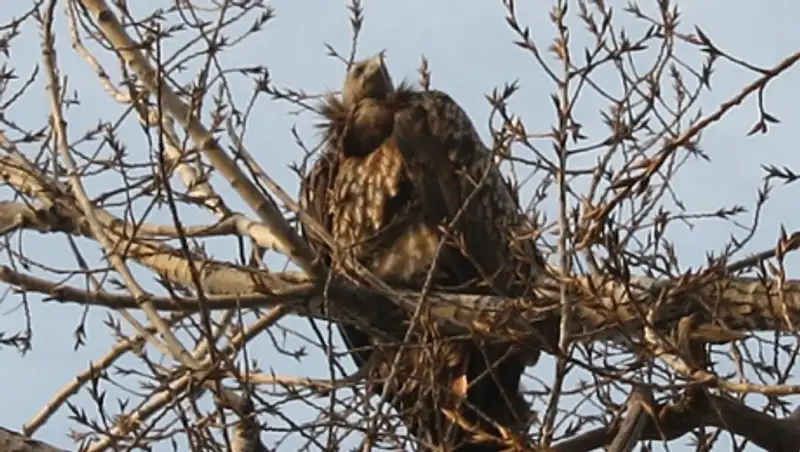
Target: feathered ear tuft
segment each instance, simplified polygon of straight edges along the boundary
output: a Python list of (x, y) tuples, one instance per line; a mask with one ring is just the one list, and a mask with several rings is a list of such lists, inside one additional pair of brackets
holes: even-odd
[(330, 93), (317, 107), (323, 120), (314, 126), (321, 130), (323, 135), (323, 139), (330, 142), (336, 143), (344, 132), (349, 115), (349, 111), (341, 99)]

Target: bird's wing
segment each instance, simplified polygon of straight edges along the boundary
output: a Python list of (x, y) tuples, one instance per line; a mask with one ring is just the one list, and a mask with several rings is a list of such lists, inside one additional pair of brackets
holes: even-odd
[(514, 231), (519, 229), (523, 218), (515, 198), (492, 159), (492, 154), (482, 142), (466, 112), (448, 95), (440, 91), (409, 92), (395, 115), (393, 136), (406, 164), (407, 174), (428, 217), (452, 225), (452, 230), (459, 233), (451, 238), (467, 259), (480, 270), (480, 274), (496, 289), (502, 292), (511, 291), (511, 272), (529, 271), (537, 255), (530, 240), (516, 240)]
[[(312, 218), (318, 222), (326, 231), (330, 231), (332, 218), (328, 208), (329, 202), (328, 198), (332, 183), (337, 173), (336, 156), (331, 153), (323, 153), (317, 160), (311, 169), (301, 182), (299, 199), (301, 208)], [(325, 264), (329, 266), (331, 262), (331, 250), (321, 238), (317, 238), (306, 225), (301, 222), (301, 233), (314, 252), (321, 258), (325, 260)]]
[[(473, 286), (466, 290), (491, 290), (511, 295), (522, 295), (531, 288), (531, 279), (539, 274), (542, 262), (532, 239), (518, 236), (518, 232), (527, 227), (527, 222), (512, 191), (494, 162), (492, 153), (482, 142), (466, 112), (448, 94), (438, 91), (410, 91), (400, 102), (394, 120), (392, 140), (403, 157), (407, 174), (425, 215), (430, 219), (438, 218), (456, 232), (452, 240), (463, 255), (462, 259), (440, 260), (439, 265), (456, 265), (456, 269), (443, 269), (452, 273), (462, 273), (464, 266), (476, 268), (488, 286), (483, 288)], [(526, 351), (532, 356), (524, 360), (509, 354), (509, 345), (471, 344), (461, 354), (460, 368), (453, 370), (448, 382), (450, 388), (460, 395), (467, 396), (476, 409), (505, 424), (524, 411), (525, 403), (517, 391), (525, 363), (538, 357), (538, 351)], [(493, 368), (492, 376), (485, 376), (486, 368)]]

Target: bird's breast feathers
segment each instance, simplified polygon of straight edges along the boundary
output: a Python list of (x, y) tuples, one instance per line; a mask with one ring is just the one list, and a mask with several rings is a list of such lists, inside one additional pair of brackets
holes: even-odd
[(403, 157), (397, 150), (394, 140), (390, 137), (373, 152), (366, 155), (345, 157), (341, 160), (337, 177), (334, 182), (329, 210), (332, 220), (334, 238), (341, 246), (361, 260), (367, 260), (376, 275), (409, 280), (424, 274), (429, 269), (439, 244), (439, 236), (435, 225), (425, 224), (413, 198), (405, 170)]
[(344, 234), (347, 229), (355, 228), (361, 231), (374, 233), (385, 225), (385, 212), (388, 202), (399, 195), (401, 185), (404, 181), (402, 158), (388, 140), (375, 151), (365, 156), (344, 157), (340, 163), (339, 175), (334, 184), (334, 199), (330, 206), (335, 225), (341, 230), (339, 235)]

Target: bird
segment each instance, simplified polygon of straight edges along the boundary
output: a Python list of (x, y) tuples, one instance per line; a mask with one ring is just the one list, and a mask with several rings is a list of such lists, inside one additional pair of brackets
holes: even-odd
[[(428, 286), (439, 290), (518, 297), (528, 295), (533, 282), (541, 275), (545, 264), (532, 239), (531, 228), (520, 206), (516, 195), (493, 160), (493, 153), (482, 141), (466, 111), (448, 94), (440, 90), (415, 88), (404, 81), (395, 87), (385, 62), (384, 53), (350, 63), (339, 97), (330, 93), (319, 106), (322, 153), (300, 183), (300, 207), (331, 235), (337, 251), (305, 225), (300, 230), (313, 250), (335, 272), (353, 276), (356, 262), (392, 286), (420, 290)], [(380, 394), (388, 387), (394, 405), (409, 432), (424, 444), (435, 445), (434, 449), (470, 452), (505, 450), (476, 431), (489, 432), (489, 437), (500, 438), (528, 423), (531, 411), (521, 392), (520, 381), (525, 367), (536, 363), (539, 351), (480, 340), (469, 336), (449, 337), (431, 320), (421, 315), (418, 326), (406, 324), (392, 336), (397, 341), (410, 337), (405, 349), (356, 325), (339, 325), (339, 330), (357, 367), (369, 365), (373, 391)], [(393, 308), (377, 301), (373, 309), (386, 310)], [(395, 383), (387, 381), (396, 362)]]

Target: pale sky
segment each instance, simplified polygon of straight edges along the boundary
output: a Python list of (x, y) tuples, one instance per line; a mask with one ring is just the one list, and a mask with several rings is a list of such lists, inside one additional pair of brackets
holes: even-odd
[[(483, 95), (507, 81), (518, 79), (522, 88), (512, 104), (529, 129), (548, 130), (555, 117), (549, 95), (555, 90), (530, 56), (512, 43), (517, 39), (505, 23), (505, 11), (500, 1), (412, 0), (401, 2), (365, 0), (365, 23), (358, 56), (368, 56), (384, 48), (388, 50), (388, 65), (396, 81), (405, 77), (415, 81), (422, 53), (431, 61), (433, 87), (448, 92), (469, 112), (484, 138), (488, 136), (486, 121), (490, 108)], [(753, 97), (703, 134), (701, 146), (713, 162), (691, 161), (673, 182), (691, 212), (738, 204), (752, 208), (763, 174), (760, 165), (786, 165), (799, 171), (800, 111), (800, 70), (794, 69), (768, 86), (765, 108), (781, 120), (767, 135), (745, 136), (758, 117)], [(26, 422), (69, 380), (110, 349), (113, 339), (103, 324), (109, 312), (100, 308), (89, 310), (88, 345), (73, 352), (73, 331), (83, 315), (82, 307), (41, 303), (39, 297), (30, 297), (35, 337), (32, 352), (23, 358), (13, 349), (1, 349), (0, 387), (4, 388), (0, 412), (0, 426), (16, 429)], [(274, 0), (277, 16), (264, 31), (221, 58), (229, 66), (266, 65), (276, 85), (318, 93), (338, 88), (343, 75), (341, 64), (325, 56), (324, 41), (347, 53), (351, 35), (345, 1)], [(800, 41), (795, 4), (791, 1), (747, 2), (707, 0), (680, 2), (683, 32), (690, 33), (697, 24), (721, 49), (760, 67), (770, 67), (796, 50)], [(266, 170), (291, 192), (296, 193), (297, 179), (287, 166), (302, 156), (289, 129), (295, 124), (307, 145), (318, 142), (310, 126), (314, 117), (288, 114), (295, 108), (264, 96), (257, 105), (244, 142)], [(62, 75), (69, 78), (69, 92), (79, 91), (82, 104), (66, 110), (71, 132), (78, 136), (102, 118), (113, 121), (125, 109), (108, 98), (85, 63), (71, 51), (63, 17), (59, 16), (57, 47)], [(694, 229), (674, 227), (669, 231), (685, 267), (702, 265), (706, 252), (719, 251), (732, 233), (742, 234), (729, 224), (711, 220), (698, 223)], [(748, 249), (753, 252), (774, 246), (781, 224), (790, 232), (800, 228), (800, 215), (792, 203), (799, 186), (792, 185), (777, 188), (763, 213), (762, 226)], [(249, 354), (280, 375), (325, 377), (328, 371), (318, 352), (299, 362), (276, 353), (272, 340), (263, 337), (250, 345)], [(758, 76), (721, 62), (712, 81), (712, 91), (702, 93), (703, 113), (709, 113)], [(23, 81), (41, 60), (39, 32), (31, 21), (12, 45), (9, 62)], [(28, 256), (58, 268), (74, 268), (75, 261), (62, 238), (25, 234)], [(517, 5), (519, 19), (532, 30), (532, 39), (544, 48), (555, 33), (547, 17), (553, 2), (540, 1)], [(31, 129), (46, 122), (48, 112), (41, 73), (37, 89), (4, 115)], [(63, 407), (35, 437), (63, 448), (72, 447), (67, 435), (69, 410)], [(20, 329), (23, 319), (14, 295), (0, 302), (0, 332)], [(577, 118), (589, 132), (601, 133), (599, 111), (606, 106), (583, 101), (577, 109)], [(131, 154), (148, 152), (138, 126), (132, 122), (122, 135)], [(245, 107), (254, 84), (239, 76), (231, 89), (240, 109)], [(614, 25), (627, 28), (632, 36), (639, 36), (643, 27), (618, 8)], [(552, 382), (554, 371), (552, 361), (546, 360), (528, 371)], [(589, 40), (574, 17), (573, 49), (581, 49)], [(292, 318), (282, 321), (281, 326), (310, 334), (307, 320)], [(236, 259), (229, 246), (210, 246), (210, 252), (218, 259)], [(234, 208), (250, 213), (228, 188), (221, 191)], [(696, 64), (702, 57), (693, 49), (678, 45), (688, 62)], [(71, 400), (92, 415), (95, 408), (84, 394)], [(308, 410), (294, 405), (285, 413), (310, 421)], [(209, 215), (187, 215), (183, 220), (194, 225), (212, 221)], [(800, 261), (793, 257), (787, 261), (789, 276), (800, 276)], [(688, 436), (669, 443), (672, 451), (688, 450)], [(286, 347), (295, 348), (304, 344), (299, 338), (289, 337)], [(724, 438), (714, 450), (727, 450), (729, 442)], [(277, 269), (284, 261), (274, 256), (269, 262)], [(656, 1), (642, 1), (642, 6), (652, 11)], [(115, 70), (107, 54), (101, 54), (105, 63)], [(285, 443), (279, 450), (292, 450), (292, 443)], [(264, 435), (266, 445), (277, 439)], [(110, 178), (102, 184), (121, 184)], [(151, 218), (168, 223), (167, 216)], [(154, 450), (169, 450), (166, 443)], [(145, 287), (157, 290), (150, 280)], [(121, 394), (110, 388), (109, 396)], [(218, 177), (216, 187), (225, 186)], [(795, 375), (788, 383), (798, 383)]]

